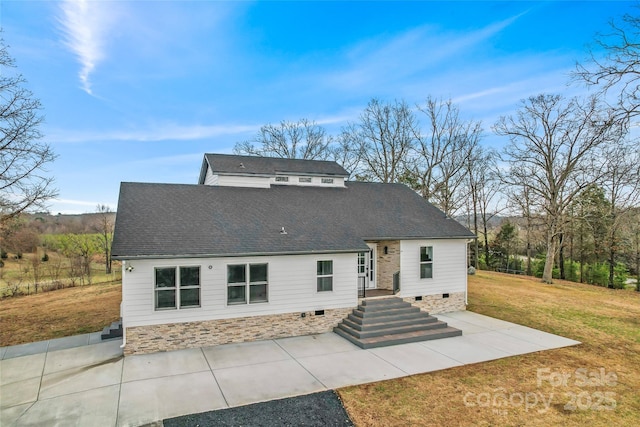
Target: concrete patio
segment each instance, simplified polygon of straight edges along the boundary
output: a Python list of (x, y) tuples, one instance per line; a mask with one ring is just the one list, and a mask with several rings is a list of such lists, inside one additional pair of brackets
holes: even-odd
[(437, 340), (364, 350), (332, 333), (134, 356), (122, 357), (121, 339), (98, 343), (93, 334), (10, 347), (0, 348), (0, 423), (3, 427), (39, 425), (58, 426), (138, 426), (172, 417), (231, 407), (347, 386), (390, 379), (523, 354), (580, 344), (573, 340), (470, 312), (462, 311), (437, 316), (463, 332), (462, 336)]

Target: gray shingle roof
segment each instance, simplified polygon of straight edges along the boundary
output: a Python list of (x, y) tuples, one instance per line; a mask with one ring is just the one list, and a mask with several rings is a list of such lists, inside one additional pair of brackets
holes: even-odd
[[(186, 256), (334, 252), (351, 252), (367, 250), (364, 240), (434, 238), (474, 238), (473, 234), (453, 219), (445, 218), (443, 213), (404, 185), (372, 183), (348, 182), (345, 188), (335, 188), (276, 186), (267, 189), (171, 184), (122, 183), (121, 187), (112, 252), (115, 258), (141, 257)], [(280, 233), (283, 226), (288, 234)]]
[(306, 160), (250, 156), (245, 156), (218, 154), (205, 154), (205, 159), (202, 168), (199, 182), (202, 184), (206, 171), (207, 165), (210, 165), (214, 174), (249, 174), (268, 175), (272, 176), (278, 173), (325, 175), (340, 176), (348, 177), (349, 173), (335, 161)]

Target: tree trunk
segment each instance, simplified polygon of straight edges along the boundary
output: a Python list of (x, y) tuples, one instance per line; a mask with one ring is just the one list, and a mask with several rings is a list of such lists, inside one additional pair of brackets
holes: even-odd
[(609, 280), (608, 287), (610, 288), (614, 288), (614, 279), (615, 257), (616, 254), (613, 243), (610, 248), (609, 255), (609, 261), (608, 259), (609, 267)]
[(543, 283), (552, 284), (553, 282), (553, 269), (555, 257), (555, 237), (552, 231), (550, 229), (547, 233), (547, 250), (544, 267), (542, 279)]
[(488, 241), (487, 221), (485, 219), (483, 222), (484, 238), (484, 242), (485, 262), (487, 270), (490, 270), (489, 252)]
[(637, 234), (636, 237), (636, 276), (637, 274), (636, 281), (636, 291), (640, 293), (640, 237), (639, 239)]
[(580, 268), (580, 283), (584, 283), (584, 277), (583, 279), (584, 273), (584, 238), (583, 219), (582, 214), (583, 216), (583, 210), (581, 206), (581, 220), (579, 230), (580, 259), (579, 258)]
[(475, 240), (474, 261), (474, 266), (477, 271), (478, 267), (479, 248), (478, 235), (478, 228), (477, 207), (476, 208), (477, 203), (474, 196), (473, 208), (474, 220), (474, 232), (476, 236)]
[(111, 274), (112, 270), (112, 267), (110, 254), (110, 250), (107, 248), (105, 251), (105, 270), (106, 274)]
[(560, 279), (565, 280), (566, 278), (564, 264), (564, 233), (560, 233), (559, 238), (559, 261)]

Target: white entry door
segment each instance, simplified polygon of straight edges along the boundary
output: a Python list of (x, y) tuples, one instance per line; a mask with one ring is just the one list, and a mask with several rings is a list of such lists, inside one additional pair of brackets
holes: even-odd
[(369, 247), (369, 251), (358, 253), (357, 263), (359, 287), (361, 289), (376, 289), (376, 272), (375, 265), (377, 252), (377, 246), (374, 244), (367, 244)]
[(366, 285), (366, 289), (376, 289), (376, 271), (377, 249), (377, 245), (375, 244), (367, 243), (370, 249), (367, 255), (367, 270), (368, 276)]

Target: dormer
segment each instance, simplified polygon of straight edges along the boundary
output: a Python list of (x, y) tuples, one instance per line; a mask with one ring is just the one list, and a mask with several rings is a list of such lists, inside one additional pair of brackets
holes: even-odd
[(344, 187), (345, 182), (349, 175), (345, 169), (335, 162), (329, 161), (293, 159), (218, 154), (205, 154), (198, 183), (204, 185), (268, 188), (275, 185), (313, 186), (320, 187)]

